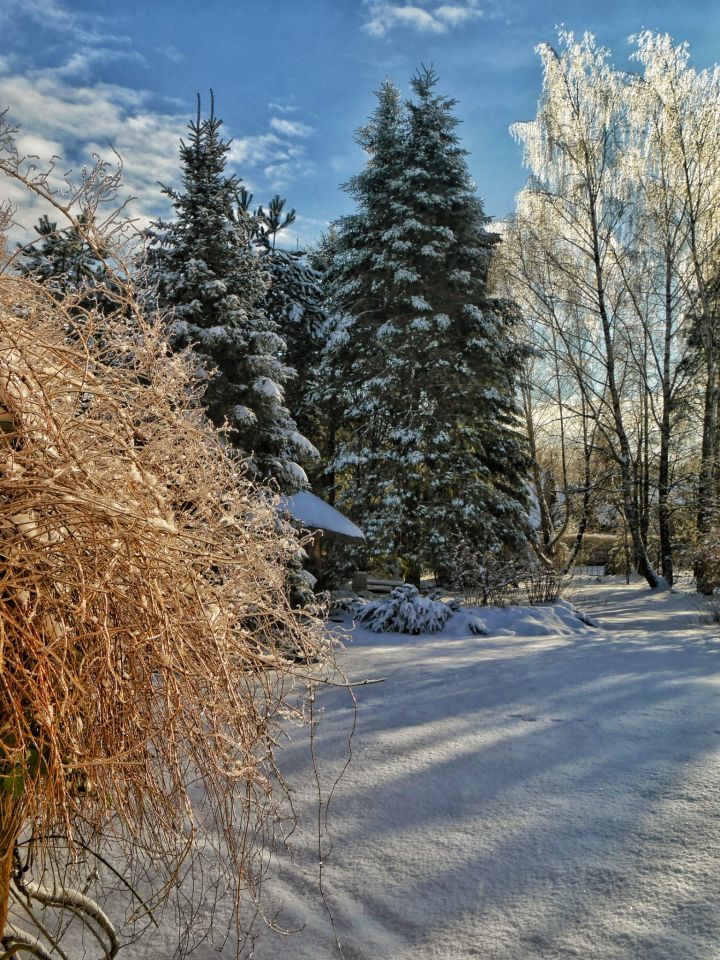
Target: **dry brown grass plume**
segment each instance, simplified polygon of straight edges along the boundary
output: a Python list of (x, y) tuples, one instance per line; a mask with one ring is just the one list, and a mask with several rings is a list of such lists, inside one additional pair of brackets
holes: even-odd
[(255, 889), (262, 851), (279, 808), (272, 750), (295, 683), (286, 650), (300, 648), (311, 656), (323, 646), (319, 629), (289, 609), (282, 583), (288, 536), (279, 529), (275, 506), (248, 483), (237, 460), (197, 406), (189, 358), (169, 355), (160, 327), (145, 324), (129, 299), (113, 318), (80, 315), (70, 296), (59, 302), (34, 282), (4, 273), (0, 278), (0, 743), (0, 931), (6, 922), (13, 849), (20, 835), (61, 836), (88, 844), (108, 835), (127, 861), (151, 861), (156, 884), (147, 896), (161, 899), (199, 848), (196, 840), (208, 829), (222, 852), (229, 897)]

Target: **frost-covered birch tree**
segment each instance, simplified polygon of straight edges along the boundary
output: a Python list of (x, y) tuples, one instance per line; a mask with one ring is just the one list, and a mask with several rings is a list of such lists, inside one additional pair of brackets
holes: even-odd
[(619, 469), (623, 506), (639, 571), (653, 588), (662, 582), (651, 565), (643, 538), (636, 494), (632, 451), (622, 390), (627, 358), (619, 349), (619, 334), (629, 307), (620, 261), (627, 248), (624, 242), (630, 218), (631, 200), (621, 162), (628, 122), (625, 107), (626, 83), (609, 62), (609, 51), (598, 47), (590, 34), (577, 41), (571, 33), (560, 33), (560, 52), (545, 44), (539, 47), (545, 77), (535, 121), (514, 126), (513, 131), (524, 148), (524, 158), (533, 175), (530, 185), (519, 197), (518, 217), (532, 231), (546, 261), (563, 278), (576, 299), (584, 322), (595, 328), (587, 342), (602, 365), (603, 375), (593, 379), (592, 399), (598, 424), (610, 423), (612, 430), (605, 429), (605, 438)]
[[(528, 348), (528, 354), (521, 380), (521, 393), (532, 464), (532, 481), (536, 497), (538, 520), (538, 545), (545, 557), (565, 571), (572, 566), (580, 550), (604, 469), (598, 467), (593, 454), (598, 428), (598, 395), (602, 397), (605, 386), (603, 366), (594, 355), (593, 339), (586, 325), (574, 291), (563, 274), (555, 270), (533, 238), (533, 232), (525, 222), (517, 220), (507, 225), (495, 269), (496, 283), (516, 299)], [(575, 533), (570, 552), (566, 556), (564, 544), (574, 525)]]
[[(656, 525), (663, 579), (673, 581), (674, 500), (687, 499), (689, 482), (680, 462), (688, 457), (688, 436), (692, 437), (691, 372), (687, 351), (694, 343), (700, 360), (704, 415), (699, 446), (697, 533), (701, 539), (713, 525), (717, 494), (718, 342), (712, 290), (717, 264), (718, 157), (718, 70), (697, 73), (690, 67), (687, 47), (647, 32), (632, 38), (643, 74), (630, 74), (613, 68), (609, 54), (588, 34), (578, 42), (571, 34), (560, 33), (560, 53), (546, 45), (539, 49), (544, 65), (544, 85), (536, 120), (513, 127), (533, 176), (521, 195), (509, 242), (515, 254), (507, 258), (513, 294), (538, 318), (550, 356), (560, 343), (566, 360), (570, 353), (568, 332), (584, 328), (576, 370), (577, 392), (617, 467), (622, 504), (638, 570), (653, 584), (660, 583), (648, 559), (648, 546)], [(698, 588), (708, 588), (698, 567)], [(570, 323), (567, 307), (571, 304), (577, 323)]]
[[(636, 83), (630, 104), (639, 168), (635, 176), (642, 186), (646, 220), (659, 231), (657, 246), (664, 257), (664, 339), (662, 385), (664, 402), (663, 439), (669, 435), (673, 385), (672, 354), (678, 331), (688, 338), (683, 326), (688, 319), (692, 326), (691, 339), (701, 363), (702, 433), (698, 481), (696, 530), (699, 541), (707, 537), (717, 518), (720, 473), (718, 461), (718, 419), (720, 404), (720, 331), (718, 323), (717, 285), (720, 224), (720, 67), (698, 72), (691, 66), (687, 44), (674, 44), (669, 36), (644, 32), (632, 38), (636, 45), (635, 59), (643, 66), (642, 82)], [(695, 565), (699, 591), (708, 592), (714, 587), (701, 562)], [(667, 486), (667, 468), (663, 462), (662, 488)], [(666, 441), (663, 458), (669, 457), (669, 445)], [(661, 535), (667, 520), (661, 515)]]

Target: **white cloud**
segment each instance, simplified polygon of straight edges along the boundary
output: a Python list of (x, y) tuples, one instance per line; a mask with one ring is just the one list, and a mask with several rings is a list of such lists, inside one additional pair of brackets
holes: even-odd
[[(120, 200), (133, 196), (127, 212), (143, 227), (156, 217), (169, 215), (168, 199), (160, 192), (159, 182), (172, 187), (179, 179), (178, 147), (180, 138), (185, 136), (189, 112), (165, 113), (147, 109), (148, 92), (109, 84), (73, 83), (60, 67), (21, 74), (0, 70), (2, 97), (0, 108), (9, 104), (9, 118), (20, 125), (17, 146), (22, 155), (38, 157), (37, 166), (43, 169), (53, 157), (63, 157), (60, 167), (79, 169), (83, 164), (92, 165), (94, 154), (114, 162), (116, 150), (123, 162), (122, 193)], [(296, 138), (310, 134), (312, 129), (301, 123), (274, 123), (271, 117), (269, 132), (232, 139), (228, 163), (247, 181), (264, 176), (268, 183), (259, 189), (283, 190), (312, 169), (303, 145)], [(46, 208), (36, 199), (30, 197), (16, 185), (10, 189), (3, 183), (3, 195), (17, 206), (17, 222), (28, 232)], [(19, 227), (13, 233), (12, 240), (22, 240), (24, 233)]]
[(299, 108), (293, 105), (272, 101), (268, 104), (268, 108), (276, 112), (284, 113), (288, 113), (297, 112)]
[(300, 162), (293, 160), (292, 162), (288, 161), (270, 164), (263, 169), (263, 173), (267, 179), (270, 189), (277, 191), (283, 191), (297, 180), (300, 176), (307, 176), (312, 173), (315, 168), (313, 163), (304, 160)]
[(179, 63), (184, 60), (184, 56), (173, 44), (167, 43), (163, 43), (156, 47), (157, 52), (164, 58), (170, 62), (175, 63)]
[(293, 137), (307, 137), (313, 132), (313, 128), (303, 123), (296, 121), (292, 121), (282, 118), (272, 117), (270, 121), (270, 127), (278, 133)]
[(55, 69), (56, 74), (60, 76), (87, 79), (91, 78), (94, 66), (98, 64), (121, 60), (132, 61), (139, 65), (145, 64), (145, 58), (138, 52), (133, 50), (113, 49), (101, 47), (97, 48), (84, 47), (73, 52), (65, 62)]
[(285, 188), (294, 178), (295, 171), (289, 163), (279, 163), (267, 165), (264, 169), (264, 173), (267, 178), (272, 189), (281, 190)]
[(420, 32), (442, 34), (452, 28), (483, 15), (482, 9), (478, 7), (477, 0), (463, 0), (453, 4), (432, 2), (421, 0), (417, 3), (397, 3), (384, 0), (363, 0), (368, 10), (368, 18), (364, 25), (364, 30), (374, 36), (382, 37), (395, 28), (409, 27)]
[(453, 5), (442, 5), (435, 10), (435, 15), (438, 19), (447, 23), (451, 26), (457, 26), (472, 19), (482, 17), (483, 11), (473, 6), (459, 5), (455, 4)]
[[(124, 167), (123, 184), (124, 196), (135, 197), (128, 211), (144, 225), (166, 207), (166, 202), (160, 194), (157, 181), (173, 182), (177, 177), (178, 144), (186, 123), (185, 117), (146, 110), (144, 92), (107, 84), (85, 85), (68, 83), (61, 70), (49, 69), (23, 75), (6, 73), (1, 77), (3, 102), (9, 104), (9, 118), (21, 125), (16, 144), (21, 153), (39, 157), (37, 167), (46, 166), (52, 157), (63, 156), (62, 169), (93, 164), (93, 154), (114, 161), (114, 149), (122, 158)], [(18, 219), (28, 229), (36, 211), (36, 203), (22, 202), (23, 198), (15, 189), (13, 199), (18, 205)]]
[[(106, 35), (104, 18), (94, 14), (77, 15), (57, 0), (0, 0), (0, 28), (38, 23), (62, 36), (64, 60), (52, 67), (35, 68), (12, 56), (0, 56), (0, 112), (7, 105), (9, 119), (21, 126), (16, 142), (21, 155), (37, 157), (36, 166), (44, 170), (53, 157), (63, 157), (56, 167), (57, 172), (94, 165), (93, 154), (114, 163), (120, 155), (123, 165), (122, 192), (117, 202), (133, 196), (128, 212), (143, 227), (159, 216), (170, 214), (169, 201), (160, 191), (159, 182), (172, 187), (180, 178), (178, 150), (180, 138), (185, 136), (193, 105), (166, 100), (164, 111), (151, 108), (152, 96), (148, 91), (122, 85), (96, 82), (94, 71), (99, 64), (118, 59), (142, 60), (123, 40)], [(247, 182), (254, 181), (262, 192), (288, 185), (311, 169), (302, 140), (314, 131), (303, 122), (270, 116), (264, 131), (233, 140), (228, 163)], [(2, 197), (17, 206), (16, 220), (25, 228), (24, 240), (33, 233), (31, 228), (46, 207), (18, 184), (2, 183)], [(171, 46), (158, 51), (168, 60), (181, 55)], [(23, 239), (23, 232), (17, 227), (10, 240)], [(291, 112), (278, 104), (273, 108), (276, 114)]]
[(371, 18), (365, 25), (366, 31), (375, 36), (383, 36), (394, 27), (404, 25), (413, 27), (419, 31), (440, 33), (445, 31), (448, 27), (426, 10), (414, 5), (409, 4), (401, 5), (388, 3), (372, 2), (370, 6)]
[(230, 147), (229, 158), (230, 162), (239, 167), (246, 165), (254, 166), (264, 164), (277, 157), (281, 151), (283, 143), (280, 137), (272, 133), (258, 134), (233, 139)]
[(116, 22), (95, 12), (82, 13), (76, 10), (70, 10), (59, 0), (3, 0), (0, 4), (0, 26), (6, 27), (29, 21), (40, 27), (52, 30), (77, 43), (90, 45), (112, 43), (128, 43), (130, 38), (116, 35)]

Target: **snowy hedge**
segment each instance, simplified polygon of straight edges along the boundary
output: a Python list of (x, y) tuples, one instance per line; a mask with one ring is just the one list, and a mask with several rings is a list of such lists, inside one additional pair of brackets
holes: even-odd
[(404, 584), (395, 588), (388, 598), (367, 603), (356, 616), (356, 622), (375, 632), (398, 632), (416, 635), (422, 633), (439, 631), (456, 610), (456, 605), (446, 603), (429, 596), (423, 597), (412, 584)]

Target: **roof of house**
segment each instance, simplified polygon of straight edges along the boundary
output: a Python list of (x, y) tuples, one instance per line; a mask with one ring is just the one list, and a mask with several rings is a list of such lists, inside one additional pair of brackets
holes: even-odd
[(281, 508), (304, 527), (310, 530), (320, 530), (335, 537), (350, 542), (360, 542), (365, 540), (363, 532), (343, 514), (337, 509), (309, 491), (301, 491), (295, 495), (281, 498)]

